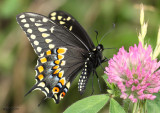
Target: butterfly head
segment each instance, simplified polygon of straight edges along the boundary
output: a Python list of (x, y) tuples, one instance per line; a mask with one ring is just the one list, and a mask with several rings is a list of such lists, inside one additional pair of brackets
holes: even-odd
[(102, 52), (104, 49), (103, 45), (102, 44), (98, 44), (97, 48), (96, 46), (96, 51), (98, 51)]

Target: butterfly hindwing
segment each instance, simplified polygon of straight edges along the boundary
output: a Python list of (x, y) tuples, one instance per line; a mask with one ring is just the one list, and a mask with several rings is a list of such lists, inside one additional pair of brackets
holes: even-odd
[[(52, 99), (56, 102), (54, 103), (59, 103), (60, 100), (63, 99), (63, 98), (68, 91), (69, 88), (72, 82), (76, 76), (83, 66), (84, 61), (82, 60), (84, 59), (80, 59), (77, 56), (79, 56), (80, 57), (79, 51), (75, 50), (71, 48), (59, 47), (61, 48), (56, 48), (49, 50), (45, 52), (43, 57), (41, 57), (38, 59), (36, 69), (35, 67), (36, 73), (36, 83), (33, 87), (27, 94), (28, 94), (35, 89), (39, 89), (43, 92), (44, 92), (47, 98), (54, 98)], [(69, 51), (73, 51), (73, 52), (78, 55), (74, 57), (72, 57), (70, 56), (71, 52)]]
[(78, 37), (89, 47), (89, 48), (91, 52), (94, 47), (95, 49), (95, 47), (92, 41), (86, 32), (74, 17), (67, 13), (63, 11), (55, 11), (49, 14), (49, 18), (55, 22), (56, 22), (68, 29), (70, 31)]

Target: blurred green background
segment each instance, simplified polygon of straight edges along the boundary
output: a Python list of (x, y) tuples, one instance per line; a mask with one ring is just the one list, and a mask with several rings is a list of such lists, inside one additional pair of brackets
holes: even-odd
[[(41, 91), (35, 91), (24, 98), (24, 94), (35, 84), (35, 73), (34, 68), (36, 64), (37, 56), (34, 52), (25, 34), (17, 23), (16, 20), (16, 15), (22, 12), (34, 12), (42, 14), (47, 16), (51, 11), (58, 10), (63, 10), (69, 13), (74, 16), (85, 29), (88, 33), (92, 39), (95, 45), (97, 45), (95, 38), (96, 36), (95, 30), (99, 31), (98, 39), (100, 40), (101, 37), (113, 27), (113, 24), (117, 25), (114, 30), (106, 36), (102, 42), (105, 48), (119, 48), (123, 46), (128, 50), (128, 47), (138, 43), (138, 34), (140, 30), (139, 17), (140, 8), (140, 4), (143, 3), (145, 11), (145, 20), (149, 22), (148, 28), (148, 32), (146, 38), (146, 42), (151, 44), (153, 48), (155, 47), (157, 34), (160, 23), (160, 0), (1, 0), (0, 3), (0, 113), (55, 113), (59, 113), (63, 112), (66, 108), (75, 102), (81, 99), (91, 95), (92, 91), (92, 81), (93, 80), (89, 79), (85, 93), (81, 96), (78, 91), (78, 80), (79, 76), (75, 79), (69, 91), (63, 100), (59, 104), (55, 104), (52, 99), (48, 99), (39, 107), (37, 107), (44, 95)], [(100, 78), (100, 82), (102, 90), (101, 93), (95, 76), (94, 78), (94, 88), (95, 90), (93, 95), (98, 94), (106, 93), (106, 84), (100, 76), (103, 75), (103, 70), (99, 67), (97, 71)], [(110, 49), (104, 51), (104, 55), (108, 58), (112, 58), (114, 54), (118, 53), (116, 49)], [(107, 104), (99, 113), (108, 113), (108, 105)], [(106, 62), (103, 66), (107, 66)]]

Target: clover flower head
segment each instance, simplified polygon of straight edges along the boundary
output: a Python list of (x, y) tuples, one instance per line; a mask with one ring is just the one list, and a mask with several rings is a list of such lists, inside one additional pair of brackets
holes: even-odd
[(140, 41), (138, 47), (137, 47), (136, 43), (135, 45), (130, 47), (128, 52), (123, 48), (125, 47), (120, 48), (118, 54), (113, 56), (113, 58), (109, 60), (108, 65), (109, 63), (108, 67), (104, 68), (107, 70), (105, 72), (108, 76), (108, 80), (111, 84), (112, 83), (116, 84), (121, 91), (121, 98), (125, 99), (129, 98), (132, 102), (136, 103), (138, 99), (141, 100), (147, 99), (152, 100), (156, 98), (156, 96), (152, 94), (155, 93), (157, 93), (160, 89), (160, 70), (157, 69), (160, 67), (160, 62), (156, 62), (158, 61), (155, 59), (153, 61), (151, 57), (152, 49), (150, 45), (145, 49), (142, 45)]

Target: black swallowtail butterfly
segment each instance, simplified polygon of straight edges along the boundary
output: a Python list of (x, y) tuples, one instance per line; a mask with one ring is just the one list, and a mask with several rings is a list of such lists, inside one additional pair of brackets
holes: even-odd
[(47, 98), (52, 98), (57, 104), (64, 97), (68, 90), (72, 82), (80, 71), (82, 70), (79, 80), (78, 85), (78, 89), (82, 95), (85, 90), (86, 85), (91, 72), (96, 73), (96, 69), (101, 63), (106, 61), (102, 57), (103, 46), (99, 43), (97, 47), (95, 47), (92, 41), (85, 31), (77, 21), (69, 14), (65, 12), (61, 11), (55, 11), (51, 13), (50, 12), (49, 17), (34, 13), (28, 13), (28, 12), (17, 15), (17, 20), (19, 24), (26, 33), (31, 44), (35, 52), (39, 57), (35, 68), (36, 72), (36, 83), (27, 94), (28, 94), (35, 89), (39, 89), (44, 92)]

